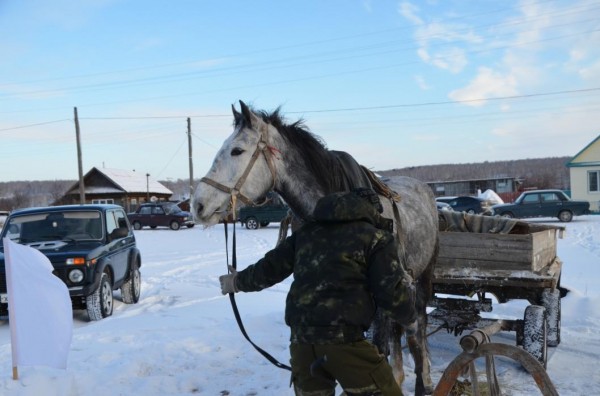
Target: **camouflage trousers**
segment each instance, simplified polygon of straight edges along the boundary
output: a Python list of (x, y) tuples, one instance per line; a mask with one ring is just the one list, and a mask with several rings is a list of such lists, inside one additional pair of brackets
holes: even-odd
[(294, 343), (290, 344), (292, 379), (296, 396), (335, 396), (336, 380), (348, 396), (369, 396), (373, 395), (394, 396), (402, 396), (402, 392), (393, 375), (392, 370), (385, 357), (378, 352), (377, 348), (366, 340), (342, 344), (304, 344)]

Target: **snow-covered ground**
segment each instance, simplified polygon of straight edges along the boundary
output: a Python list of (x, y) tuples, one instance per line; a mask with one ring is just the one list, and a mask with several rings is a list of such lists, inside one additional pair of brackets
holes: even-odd
[[(176, 232), (166, 229), (135, 231), (142, 257), (142, 296), (138, 305), (126, 305), (117, 300), (113, 317), (97, 322), (88, 322), (84, 311), (74, 313), (74, 332), (67, 370), (59, 370), (40, 367), (20, 367), (20, 380), (12, 381), (9, 322), (0, 322), (0, 395), (90, 396), (107, 395), (294, 395), (289, 386), (289, 373), (272, 365), (254, 350), (237, 328), (227, 296), (220, 295), (218, 276), (227, 271), (223, 225), (208, 229), (197, 227)], [(566, 236), (558, 242), (558, 253), (564, 263), (562, 285), (572, 290), (562, 301), (562, 343), (549, 351), (548, 373), (561, 395), (600, 395), (600, 216), (579, 216), (566, 225)], [(284, 363), (288, 363), (288, 330), (283, 321), (285, 296), (290, 283), (290, 279), (261, 293), (237, 294), (237, 301), (247, 330), (254, 341)], [(237, 228), (238, 264), (241, 269), (255, 261), (275, 243), (279, 224), (272, 224), (256, 231)], [(497, 358), (497, 371), (503, 394), (516, 395), (540, 394), (533, 380), (512, 361)], [(445, 367), (460, 351), (459, 338), (439, 331), (430, 338), (434, 383), (438, 381)], [(515, 301), (495, 306), (492, 314), (505, 318), (521, 319), (527, 302)], [(408, 377), (404, 387), (404, 393), (411, 394), (415, 383), (409, 355), (404, 360)], [(499, 341), (514, 344), (514, 333), (503, 333), (493, 338)]]

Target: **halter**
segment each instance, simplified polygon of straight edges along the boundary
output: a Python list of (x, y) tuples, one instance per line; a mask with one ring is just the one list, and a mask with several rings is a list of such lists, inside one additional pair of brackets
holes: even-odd
[(260, 206), (262, 203), (255, 202), (241, 193), (241, 189), (260, 154), (263, 154), (272, 176), (272, 182), (269, 191), (275, 186), (276, 178), (276, 173), (273, 159), (274, 155), (273, 153), (278, 150), (274, 147), (268, 145), (264, 138), (264, 133), (261, 133), (261, 136), (254, 152), (245, 170), (237, 182), (233, 187), (228, 187), (207, 177), (203, 177), (200, 181), (228, 194), (231, 196), (228, 211), (232, 210), (235, 217), (235, 208), (236, 200), (239, 198), (244, 204), (254, 206)]

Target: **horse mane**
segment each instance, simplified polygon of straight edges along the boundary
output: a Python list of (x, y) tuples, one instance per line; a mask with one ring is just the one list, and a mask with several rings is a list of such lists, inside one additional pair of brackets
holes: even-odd
[(280, 113), (281, 107), (278, 107), (270, 113), (262, 110), (251, 110), (256, 114), (265, 122), (273, 126), (288, 143), (290, 147), (294, 147), (299, 153), (299, 157), (304, 161), (306, 166), (312, 174), (320, 176), (316, 178), (320, 185), (326, 193), (339, 191), (343, 182), (343, 172), (340, 164), (335, 157), (327, 148), (323, 140), (318, 136), (312, 133), (305, 124), (302, 118), (290, 124), (288, 124)]

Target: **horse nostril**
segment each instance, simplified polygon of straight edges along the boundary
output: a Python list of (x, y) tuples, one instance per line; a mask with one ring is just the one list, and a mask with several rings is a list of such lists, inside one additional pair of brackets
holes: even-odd
[(201, 203), (198, 203), (196, 207), (197, 213), (199, 214), (203, 211), (204, 207)]

